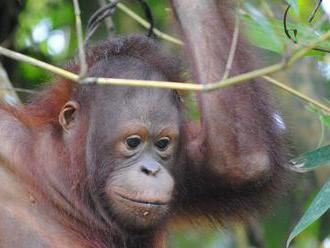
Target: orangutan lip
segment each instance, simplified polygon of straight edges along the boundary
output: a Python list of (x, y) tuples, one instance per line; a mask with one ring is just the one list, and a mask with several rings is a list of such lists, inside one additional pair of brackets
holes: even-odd
[(160, 206), (164, 206), (168, 205), (167, 202), (154, 201), (152, 202), (148, 201), (144, 201), (142, 200), (130, 198), (117, 192), (116, 193), (117, 195), (125, 200), (141, 204), (147, 205)]

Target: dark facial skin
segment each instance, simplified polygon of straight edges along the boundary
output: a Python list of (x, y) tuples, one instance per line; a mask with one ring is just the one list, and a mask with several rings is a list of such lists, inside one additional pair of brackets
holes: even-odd
[[(94, 99), (90, 107), (90, 121), (87, 142), (87, 170), (93, 180), (90, 194), (95, 206), (101, 214), (103, 219), (107, 222), (114, 218), (118, 224), (127, 229), (138, 230), (149, 229), (156, 225), (165, 218), (170, 207), (175, 185), (172, 172), (175, 168), (179, 136), (179, 126), (180, 116), (175, 93), (171, 90), (143, 88), (113, 87), (106, 86), (94, 88)], [(164, 76), (159, 72), (150, 70), (141, 62), (133, 59), (132, 67), (113, 76), (126, 78), (130, 77), (157, 80), (164, 80)], [(84, 118), (78, 116), (87, 114), (80, 107), (78, 103), (73, 101), (66, 104), (72, 109), (64, 107), (62, 117), (63, 129), (78, 128), (73, 125), (74, 119)], [(116, 59), (111, 68), (121, 67), (120, 59)], [(108, 66), (108, 62), (97, 67)]]
[[(104, 156), (103, 161), (113, 160), (108, 163), (111, 177), (106, 178), (104, 191), (107, 204), (109, 205), (111, 214), (122, 224), (131, 228), (149, 228), (159, 222), (166, 214), (171, 201), (174, 188), (174, 182), (171, 172), (174, 168), (179, 135), (179, 116), (177, 108), (169, 100), (173, 96), (171, 91), (151, 89), (136, 89), (136, 92), (125, 98), (126, 108), (110, 109), (102, 109), (104, 114), (101, 120), (95, 123), (93, 130), (96, 130), (90, 143), (93, 147), (94, 142), (101, 145), (95, 147), (97, 154)], [(108, 105), (124, 97), (123, 94), (127, 93), (127, 89), (120, 89), (109, 92), (110, 90), (99, 91), (95, 94), (110, 96)], [(98, 174), (100, 161), (92, 161), (95, 167)], [(164, 102), (163, 106), (155, 107), (156, 102)], [(119, 117), (114, 120), (110, 117), (115, 114)], [(97, 133), (103, 134), (101, 138)]]

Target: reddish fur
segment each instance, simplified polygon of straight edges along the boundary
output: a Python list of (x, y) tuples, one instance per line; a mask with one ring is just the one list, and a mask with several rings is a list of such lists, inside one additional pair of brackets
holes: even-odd
[(70, 98), (73, 90), (74, 83), (67, 80), (63, 80), (56, 84), (50, 88), (48, 88), (41, 93), (39, 99), (27, 105), (20, 107), (15, 107), (3, 104), (0, 107), (11, 113), (18, 119), (23, 123), (28, 126), (36, 126), (50, 124), (58, 124), (58, 117), (62, 107)]

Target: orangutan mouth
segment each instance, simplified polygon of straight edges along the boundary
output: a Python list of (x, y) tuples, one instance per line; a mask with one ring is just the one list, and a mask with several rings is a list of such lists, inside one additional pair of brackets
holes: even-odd
[(133, 198), (126, 195), (124, 195), (120, 193), (116, 192), (116, 195), (125, 200), (128, 201), (139, 204), (150, 206), (166, 206), (170, 203), (167, 201), (160, 200), (158, 199), (156, 200), (152, 199), (148, 199), (141, 197), (137, 198)]

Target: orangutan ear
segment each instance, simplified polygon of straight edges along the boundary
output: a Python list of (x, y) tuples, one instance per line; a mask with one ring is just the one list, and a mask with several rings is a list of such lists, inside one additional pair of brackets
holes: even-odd
[(63, 129), (63, 130), (68, 131), (74, 126), (75, 120), (75, 116), (77, 111), (79, 110), (80, 106), (76, 101), (69, 101), (63, 106), (61, 111), (59, 115), (59, 122)]

